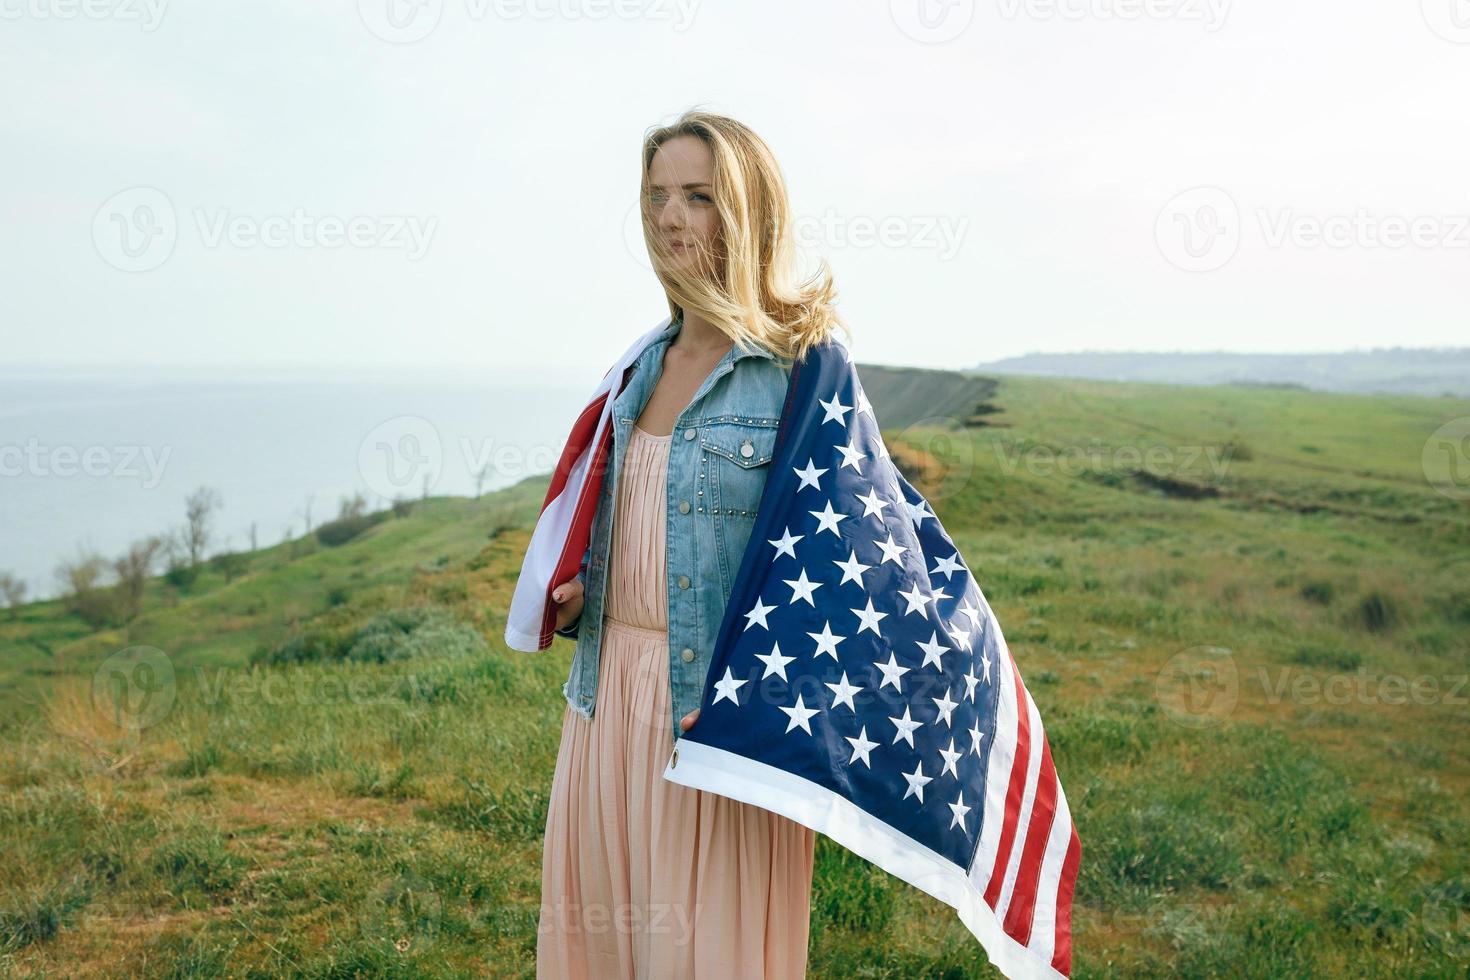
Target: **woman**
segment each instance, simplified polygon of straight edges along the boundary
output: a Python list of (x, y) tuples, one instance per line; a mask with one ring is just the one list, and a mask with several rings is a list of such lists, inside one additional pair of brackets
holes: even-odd
[(824, 265), (810, 281), (796, 281), (789, 202), (781, 173), (769, 149), (749, 128), (727, 117), (692, 110), (645, 137), (641, 197), (645, 241), (671, 310), (668, 325), (637, 359), (613, 407), (613, 448), (581, 573), (554, 589), (559, 634), (577, 638), (546, 827), (537, 964), (542, 978), (791, 978), (805, 975), (814, 831), (769, 811), (661, 779), (679, 736), (695, 724), (714, 642), (764, 488), (792, 364), (839, 326), (831, 277)]

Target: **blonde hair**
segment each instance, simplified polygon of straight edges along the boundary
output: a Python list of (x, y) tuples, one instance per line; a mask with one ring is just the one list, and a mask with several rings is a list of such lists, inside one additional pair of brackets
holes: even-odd
[[(649, 130), (643, 141), (640, 199), (644, 234), (655, 273), (665, 288), (671, 317), (680, 317), (687, 308), (708, 320), (745, 350), (756, 344), (782, 359), (799, 360), (840, 326), (850, 341), (851, 331), (835, 309), (836, 292), (831, 271), (824, 258), (811, 278), (798, 282), (790, 202), (782, 173), (769, 147), (747, 126), (729, 117), (691, 108), (670, 124)], [(687, 271), (674, 268), (651, 211), (650, 169), (656, 152), (664, 143), (684, 135), (702, 140), (713, 156), (713, 196), (719, 219), (723, 255), (714, 256), (712, 279), (697, 262)]]

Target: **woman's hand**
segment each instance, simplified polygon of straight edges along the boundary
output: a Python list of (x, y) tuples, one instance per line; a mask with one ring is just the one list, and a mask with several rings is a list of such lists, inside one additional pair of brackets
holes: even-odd
[(576, 577), (556, 587), (552, 593), (552, 597), (558, 604), (556, 622), (556, 629), (564, 629), (580, 617), (584, 601), (584, 590), (582, 581)]
[(698, 718), (701, 709), (695, 709), (694, 711), (684, 716), (680, 721), (680, 725), (681, 731), (686, 732), (694, 725)]

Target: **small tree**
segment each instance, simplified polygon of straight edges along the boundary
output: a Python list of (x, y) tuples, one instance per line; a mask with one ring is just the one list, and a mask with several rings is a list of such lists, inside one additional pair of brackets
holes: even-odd
[(61, 562), (56, 570), (63, 589), (64, 606), (94, 629), (110, 624), (114, 617), (113, 598), (105, 583), (107, 563), (101, 556), (85, 548), (79, 548), (78, 558)]
[(134, 543), (122, 556), (114, 560), (113, 567), (116, 576), (117, 610), (125, 621), (130, 621), (140, 613), (147, 581), (153, 574), (158, 559), (165, 549), (165, 540), (159, 536), (150, 536)]
[(24, 602), (28, 587), (26, 581), (8, 572), (0, 572), (0, 595), (4, 600), (8, 608), (12, 620), (18, 618), (18, 609)]
[(351, 497), (344, 496), (340, 498), (339, 505), (338, 520), (361, 517), (366, 513), (367, 501), (360, 492), (355, 492)]
[(227, 584), (246, 570), (247, 564), (246, 557), (241, 553), (227, 550), (213, 556), (210, 561), (212, 567), (223, 574)]
[(187, 548), (190, 565), (197, 568), (201, 563), (210, 538), (210, 526), (214, 513), (221, 505), (220, 494), (211, 488), (200, 487), (186, 498), (186, 524), (184, 530), (184, 541)]
[(491, 469), (488, 464), (479, 468), (474, 474), (475, 484), (475, 498), (479, 499), (482, 494), (484, 485), (490, 475)]

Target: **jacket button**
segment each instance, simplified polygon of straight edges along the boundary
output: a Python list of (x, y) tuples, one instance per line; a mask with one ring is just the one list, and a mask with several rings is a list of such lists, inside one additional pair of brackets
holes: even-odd
[(690, 585), (690, 578), (686, 575), (680, 575), (677, 580), (678, 587), (681, 589), (687, 589)]
[(752, 444), (748, 439), (742, 443), (739, 451), (741, 456), (745, 458), (750, 458), (753, 454), (753, 448)]
[(684, 662), (691, 662), (695, 659), (695, 654), (693, 650), (689, 648), (684, 648), (681, 653), (681, 657)]
[(684, 438), (686, 441), (694, 439), (697, 433), (697, 429), (686, 429), (684, 433)]
[(691, 506), (688, 500), (686, 499), (680, 501), (678, 507), (680, 513), (685, 514), (689, 513)]

